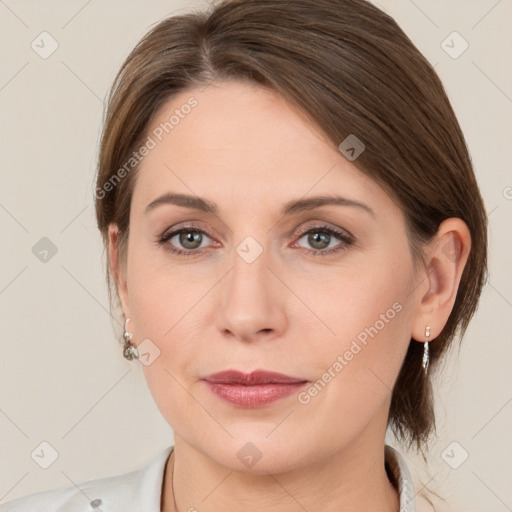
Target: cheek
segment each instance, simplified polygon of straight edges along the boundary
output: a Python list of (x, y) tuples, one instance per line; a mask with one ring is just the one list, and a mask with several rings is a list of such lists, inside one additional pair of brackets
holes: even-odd
[(191, 276), (176, 264), (170, 265), (161, 251), (154, 248), (142, 249), (134, 246), (128, 270), (128, 291), (135, 342), (139, 344), (142, 366), (146, 381), (158, 407), (168, 420), (173, 411), (179, 410), (178, 406), (190, 398), (182, 386), (189, 377), (185, 374), (191, 367), (196, 355), (197, 346), (190, 339), (199, 339), (199, 333), (194, 335), (193, 330), (198, 324), (196, 316), (201, 313), (200, 300), (208, 289), (205, 284), (191, 280)]
[(157, 340), (164, 340), (172, 334), (173, 327), (186, 313), (184, 306), (190, 302), (195, 294), (193, 283), (187, 283), (184, 276), (186, 272), (180, 271), (178, 264), (170, 265), (163, 249), (152, 246), (143, 240), (138, 244), (134, 245), (128, 269), (128, 291), (131, 311), (139, 338), (153, 338)]
[(412, 269), (405, 260), (393, 262), (391, 258), (388, 263), (381, 260), (379, 265), (372, 265), (334, 280), (321, 302), (316, 302), (317, 306), (322, 306), (322, 316), (336, 334), (312, 339), (312, 345), (309, 349), (309, 359), (319, 380), (312, 393), (316, 398), (318, 410), (324, 409), (326, 414), (334, 408), (339, 412), (361, 421), (369, 420), (381, 404), (389, 397), (410, 341), (411, 308), (409, 291), (412, 280)]

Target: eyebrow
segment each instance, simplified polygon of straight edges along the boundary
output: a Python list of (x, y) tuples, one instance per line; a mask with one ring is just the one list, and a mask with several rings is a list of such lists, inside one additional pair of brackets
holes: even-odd
[[(299, 212), (313, 209), (328, 205), (347, 206), (356, 207), (365, 211), (375, 218), (376, 216), (375, 212), (367, 205), (358, 201), (339, 196), (321, 195), (297, 200), (293, 200), (285, 203), (281, 211), (281, 215), (288, 216)], [(218, 207), (214, 202), (203, 199), (199, 197), (185, 194), (169, 193), (160, 196), (147, 205), (144, 213), (148, 213), (160, 205), (169, 204), (214, 214), (218, 214)]]

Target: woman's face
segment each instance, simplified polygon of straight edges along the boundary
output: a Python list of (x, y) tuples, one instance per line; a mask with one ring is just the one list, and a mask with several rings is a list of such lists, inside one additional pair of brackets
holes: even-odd
[[(257, 86), (238, 82), (215, 82), (203, 90), (189, 89), (165, 104), (153, 118), (132, 199), (125, 288), (120, 289), (124, 311), (131, 320), (128, 325), (141, 354), (144, 373), (155, 402), (175, 433), (175, 440), (229, 468), (264, 473), (301, 467), (346, 449), (382, 449), (392, 390), (410, 340), (416, 294), (425, 288), (416, 286), (403, 213), (377, 184), (358, 170), (339, 150), (295, 112), (279, 95)], [(261, 385), (210, 384), (204, 379), (229, 369), (248, 374), (258, 369), (294, 377), (294, 383), (280, 384), (271, 379)], [(179, 204), (157, 200), (168, 194), (189, 196)], [(313, 198), (342, 198), (335, 204), (314, 203)], [(216, 204), (208, 212), (197, 206)], [(364, 143), (365, 133), (355, 135)], [(171, 234), (185, 228), (189, 233)]]

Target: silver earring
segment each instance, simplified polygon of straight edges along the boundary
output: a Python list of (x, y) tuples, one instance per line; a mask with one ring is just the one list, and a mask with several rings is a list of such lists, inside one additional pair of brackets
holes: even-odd
[(126, 359), (131, 360), (139, 357), (138, 351), (136, 347), (130, 343), (132, 338), (133, 338), (133, 334), (127, 331), (127, 325), (130, 320), (128, 317), (125, 321), (124, 333), (123, 335), (125, 342), (124, 341), (123, 355)]
[(426, 375), (428, 370), (429, 362), (429, 344), (430, 330), (430, 326), (426, 326), (425, 334), (426, 340), (424, 343), (424, 351), (422, 363), (422, 366)]

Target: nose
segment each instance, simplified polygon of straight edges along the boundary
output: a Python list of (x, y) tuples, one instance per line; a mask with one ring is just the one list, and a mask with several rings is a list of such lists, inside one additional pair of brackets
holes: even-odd
[(233, 256), (233, 264), (231, 269), (220, 284), (220, 295), (216, 320), (218, 329), (222, 332), (224, 336), (246, 342), (253, 342), (257, 340), (270, 340), (281, 336), (287, 326), (286, 303), (289, 297), (283, 284), (276, 276), (276, 270), (270, 268), (268, 254), (265, 250), (254, 261), (249, 262), (235, 252)]

